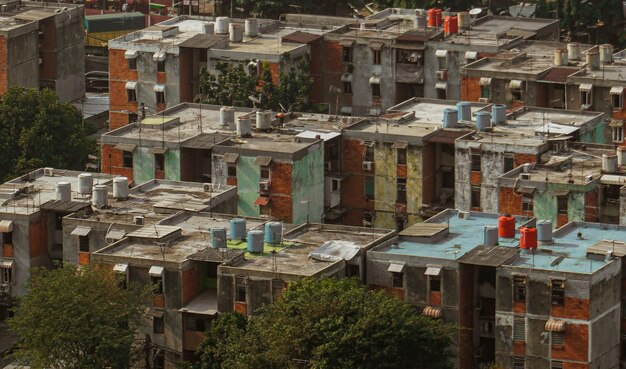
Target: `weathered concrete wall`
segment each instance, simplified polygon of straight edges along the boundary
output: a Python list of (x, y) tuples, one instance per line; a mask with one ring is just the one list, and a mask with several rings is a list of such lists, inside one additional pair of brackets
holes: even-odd
[[(377, 65), (373, 64), (373, 50), (366, 44), (362, 44), (355, 42), (352, 48), (353, 79), (352, 82), (352, 115), (358, 116), (359, 115), (364, 116), (368, 115), (374, 101), (380, 101), (380, 106), (383, 111), (395, 104), (395, 79), (390, 77), (395, 76), (395, 56), (394, 50), (386, 45), (382, 47), (381, 54), (381, 64)], [(381, 94), (380, 99), (373, 98), (371, 85), (369, 81), (373, 74), (380, 77), (380, 88)]]
[(321, 222), (322, 217), (324, 210), (324, 155), (323, 143), (312, 147), (307, 155), (301, 159), (293, 162), (292, 186), (293, 196), (293, 219), (290, 221), (295, 224), (305, 223), (308, 218), (310, 222)]
[(4, 37), (0, 38), (0, 52), (1, 58), (4, 63), (0, 63), (0, 93), (5, 93), (10, 87), (19, 86), (29, 88), (38, 88), (39, 84), (39, 58), (38, 45), (39, 41), (38, 34), (35, 24), (32, 29), (24, 33), (13, 36), (10, 31), (7, 38)]
[(455, 164), (455, 182), (456, 180), (455, 189), (455, 205), (458, 210), (467, 211), (470, 209), (471, 201), (471, 185), (470, 181), (471, 167), (471, 159), (470, 150), (457, 148), (455, 151), (456, 166)]
[[(85, 88), (85, 83), (84, 76), (85, 72), (84, 57), (85, 34), (84, 29), (84, 13), (82, 7), (75, 7), (49, 18), (40, 21), (39, 23), (54, 22), (55, 33), (51, 36), (55, 38), (54, 43), (54, 49), (49, 51), (54, 52), (55, 64), (55, 87), (57, 95), (61, 101), (71, 101), (79, 99), (84, 96)], [(42, 53), (49, 52), (42, 47)], [(82, 62), (68, 62), (68, 60), (77, 61)], [(47, 44), (42, 41), (42, 46)], [(49, 37), (44, 34), (44, 38)]]

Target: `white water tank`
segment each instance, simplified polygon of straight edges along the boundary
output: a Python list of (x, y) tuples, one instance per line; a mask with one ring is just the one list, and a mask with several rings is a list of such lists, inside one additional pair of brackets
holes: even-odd
[(261, 130), (270, 130), (271, 128), (271, 118), (272, 114), (271, 110), (266, 110), (262, 111), (257, 111), (256, 114), (256, 129)]
[(457, 15), (458, 28), (464, 30), (469, 29), (471, 25), (471, 17), (469, 13), (467, 12), (458, 12)]
[(207, 22), (203, 23), (203, 33), (206, 34), (210, 35), (215, 33), (215, 24), (211, 22)]
[(238, 119), (236, 129), (237, 137), (242, 138), (246, 138), (251, 136), (251, 121), (249, 117), (242, 117)]
[(245, 22), (245, 35), (249, 37), (255, 37), (259, 35), (259, 25), (257, 19), (252, 18), (250, 19), (246, 19)]
[(71, 183), (69, 182), (57, 182), (56, 187), (56, 198), (57, 200), (66, 201), (71, 201)]
[(93, 179), (93, 177), (91, 173), (81, 173), (78, 177), (78, 193), (83, 195), (87, 195), (92, 193)]
[(113, 197), (118, 200), (123, 200), (128, 198), (129, 196), (128, 178), (126, 177), (116, 177), (113, 181)]
[(235, 129), (235, 109), (232, 107), (227, 106), (223, 106), (220, 110), (220, 125), (224, 128), (231, 129), (231, 130)]
[(621, 146), (617, 148), (617, 161), (619, 166), (625, 166), (626, 164), (626, 147), (621, 147)]
[(227, 17), (218, 17), (216, 18), (215, 27), (215, 33), (218, 34), (228, 34), (229, 30), (230, 19)]
[(602, 157), (602, 171), (605, 173), (615, 173), (617, 170), (617, 162), (618, 160), (617, 155), (613, 154), (603, 154)]
[(104, 208), (108, 206), (108, 190), (106, 185), (96, 185), (93, 189), (92, 204), (94, 207), (99, 208)]
[(586, 52), (586, 62), (589, 69), (594, 70), (598, 70), (600, 66), (600, 59), (599, 52), (597, 47), (594, 47)]
[(580, 53), (580, 44), (576, 43), (569, 43), (567, 44), (568, 58), (570, 60), (579, 60), (581, 56)]
[(239, 43), (243, 41), (243, 35), (244, 31), (242, 25), (240, 24), (235, 23), (231, 23), (229, 26), (229, 38), (230, 42), (237, 43)]
[(568, 54), (567, 50), (559, 49), (558, 48), (554, 50), (554, 65), (557, 66), (564, 66), (568, 64)]
[(613, 46), (609, 44), (604, 44), (599, 46), (600, 56), (599, 54), (601, 64), (611, 64), (612, 62)]

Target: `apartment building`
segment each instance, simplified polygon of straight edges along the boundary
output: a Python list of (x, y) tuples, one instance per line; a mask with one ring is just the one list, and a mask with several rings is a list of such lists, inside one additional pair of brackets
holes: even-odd
[(407, 228), (392, 243), (373, 248), (367, 254), (367, 282), (369, 286), (386, 290), (420, 309), (424, 315), (460, 325), (457, 364), (458, 368), (477, 368), (482, 364), (494, 362), (502, 368), (617, 367), (621, 356), (619, 326), (621, 322), (620, 307), (621, 260), (605, 252), (610, 251), (611, 239), (621, 239), (624, 231), (622, 227), (580, 222), (572, 222), (552, 233), (552, 224), (548, 221), (535, 222), (533, 218), (504, 216), (448, 210), (424, 222)]

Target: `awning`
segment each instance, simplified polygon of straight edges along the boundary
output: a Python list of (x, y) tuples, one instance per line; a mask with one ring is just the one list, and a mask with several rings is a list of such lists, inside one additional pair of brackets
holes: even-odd
[(153, 54), (153, 60), (156, 61), (164, 61), (166, 56), (166, 53), (164, 52), (157, 52)]
[(138, 50), (126, 50), (124, 55), (125, 57), (125, 59), (135, 59), (138, 55)]
[(152, 154), (163, 154), (169, 150), (165, 147), (153, 147), (149, 149), (148, 152)]
[(592, 89), (593, 85), (591, 84), (580, 84), (579, 87), (579, 91), (590, 91)]
[(523, 81), (521, 80), (511, 80), (509, 83), (509, 89), (521, 89), (523, 84)]
[(563, 189), (558, 189), (553, 192), (554, 196), (567, 196), (569, 194), (569, 190)]
[(534, 193), (536, 189), (535, 187), (523, 186), (516, 191), (523, 194), (530, 194)]
[(408, 146), (408, 142), (404, 141), (396, 141), (391, 147), (394, 149), (406, 149)]
[(71, 233), (71, 235), (76, 236), (88, 236), (92, 228), (88, 227), (79, 226), (75, 228), (74, 229)]
[(9, 220), (1, 220), (0, 223), (0, 232), (5, 233), (12, 232), (13, 230), (13, 221)]
[(137, 82), (135, 81), (130, 81), (125, 83), (125, 89), (130, 90), (136, 90), (137, 86)]
[(377, 41), (371, 41), (369, 44), (369, 46), (372, 50), (379, 51), (381, 50), (384, 44), (383, 42)]
[(380, 77), (376, 76), (371, 76), (369, 80), (369, 83), (372, 84), (380, 84)]
[(272, 160), (272, 158), (267, 156), (260, 156), (256, 158), (254, 164), (260, 166), (269, 166)]
[(546, 322), (545, 326), (545, 330), (551, 332), (563, 332), (565, 329), (565, 321), (561, 320), (554, 319), (550, 319)]
[(345, 114), (350, 115), (352, 114), (352, 107), (348, 106), (344, 106), (343, 108), (342, 106), (340, 110), (341, 114)]
[(445, 82), (439, 82), (435, 84), (435, 87), (436, 89), (445, 90), (447, 89), (447, 83)]
[(122, 273), (126, 273), (128, 268), (128, 264), (115, 264), (114, 268), (112, 269), (116, 272)]
[(239, 156), (239, 154), (233, 153), (227, 153), (225, 154), (224, 154), (222, 159), (225, 163), (232, 164), (236, 163)]
[(424, 274), (424, 275), (433, 276), (440, 276), (441, 274), (442, 268), (438, 266), (428, 266)]
[(270, 198), (269, 197), (261, 196), (256, 199), (254, 203), (255, 205), (266, 206), (270, 202)]
[(479, 81), (480, 86), (490, 86), (492, 81), (492, 78), (482, 77)]
[(105, 239), (110, 240), (114, 240), (116, 241), (121, 239), (125, 237), (126, 233), (124, 230), (112, 229), (106, 234)]
[(339, 41), (339, 45), (343, 47), (352, 47), (354, 43), (354, 40), (344, 39)]
[(447, 55), (448, 51), (446, 50), (438, 49), (440, 50), (436, 50), (435, 55), (435, 56), (439, 58), (440, 57), (447, 57)]
[(0, 260), (0, 268), (6, 269), (10, 269), (13, 267), (14, 261), (13, 259), (4, 259)]
[(344, 73), (341, 78), (341, 81), (344, 82), (352, 82), (353, 76), (351, 73)]
[(613, 175), (606, 174), (601, 176), (600, 181), (601, 184), (613, 185), (617, 185), (621, 186), (626, 185), (626, 176), (614, 175)]
[(149, 270), (149, 275), (155, 277), (162, 277), (164, 272), (164, 267), (160, 266), (151, 266), (151, 268)]
[(136, 146), (135, 144), (118, 144), (113, 148), (116, 150), (120, 150), (129, 152), (133, 152), (135, 150)]
[(154, 91), (157, 92), (164, 92), (165, 90), (165, 85), (161, 84), (158, 84), (154, 85)]
[(624, 88), (625, 87), (619, 86), (615, 86), (610, 89), (610, 94), (613, 95), (619, 95), (623, 94)]
[(480, 150), (482, 146), (482, 144), (478, 142), (471, 142), (466, 146), (470, 149), (475, 150)]
[(610, 127), (623, 127), (624, 123), (624, 121), (620, 120), (611, 120), (608, 125)]
[(387, 271), (393, 273), (403, 273), (405, 267), (405, 263), (399, 263), (391, 262), (389, 266)]
[(423, 311), (423, 315), (426, 316), (437, 319), (441, 318), (442, 314), (442, 309), (438, 307), (426, 306)]
[(478, 58), (478, 53), (474, 51), (466, 51), (465, 54), (465, 59), (468, 60), (474, 60)]

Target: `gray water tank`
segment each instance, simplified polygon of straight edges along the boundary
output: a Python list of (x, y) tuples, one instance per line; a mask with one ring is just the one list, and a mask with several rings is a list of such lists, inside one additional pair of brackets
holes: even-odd
[(269, 222), (265, 224), (265, 243), (270, 244), (280, 244), (282, 241), (282, 230), (283, 226), (281, 222)]
[(92, 204), (94, 207), (99, 208), (104, 208), (108, 206), (108, 189), (106, 185), (96, 185), (93, 189)]
[(90, 194), (92, 193), (93, 181), (93, 177), (91, 173), (82, 173), (78, 175), (78, 193), (81, 194), (85, 195)]
[(71, 201), (71, 183), (69, 182), (57, 182), (56, 187), (56, 198), (57, 200), (66, 201)]
[(230, 239), (233, 240), (244, 240), (246, 236), (246, 219), (244, 218), (234, 218), (230, 220)]
[(247, 248), (248, 252), (255, 253), (262, 253), (264, 249), (263, 236), (263, 231), (257, 230), (249, 230), (247, 236), (247, 243), (248, 247)]
[(552, 243), (553, 235), (553, 225), (551, 220), (539, 220), (536, 225), (537, 231), (537, 241), (541, 244), (548, 244)]
[(461, 101), (457, 103), (458, 116), (458, 120), (467, 121), (471, 121), (471, 103), (466, 101)]
[(120, 200), (127, 199), (129, 196), (128, 178), (126, 177), (115, 177), (113, 181), (113, 198)]
[(226, 229), (222, 227), (218, 227), (220, 228), (211, 228), (210, 232), (211, 234), (211, 246), (213, 249), (226, 248), (227, 248), (227, 244)]
[(220, 125), (225, 128), (230, 129), (235, 129), (235, 109), (232, 107), (228, 106), (224, 106), (220, 108)]
[(484, 229), (484, 238), (483, 242), (484, 246), (489, 246), (493, 247), (498, 245), (498, 227), (496, 226), (485, 226)]
[(458, 119), (458, 113), (457, 109), (451, 108), (445, 108), (443, 111), (443, 128), (455, 128), (457, 127)]
[(502, 124), (506, 123), (506, 106), (502, 104), (494, 104), (492, 107), (492, 122), (494, 125), (498, 124)]
[(479, 131), (484, 131), (488, 130), (491, 126), (491, 114), (485, 111), (481, 111), (476, 113), (476, 129)]

